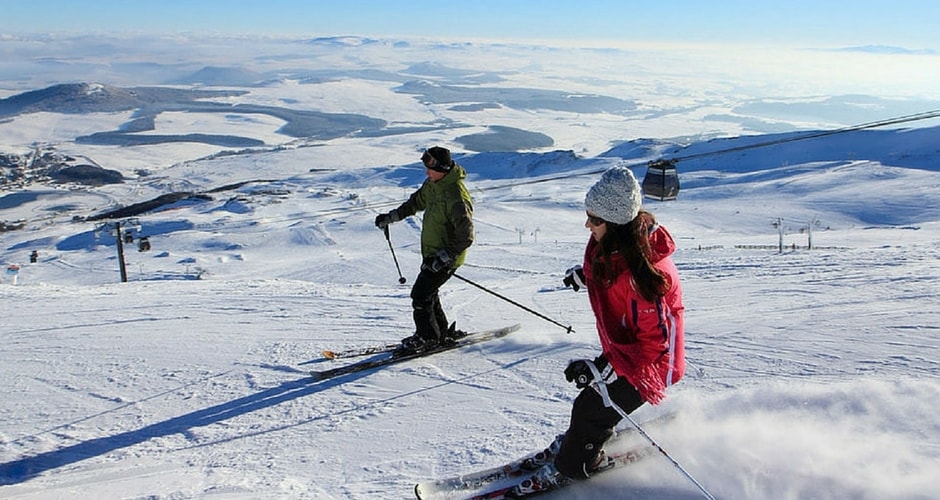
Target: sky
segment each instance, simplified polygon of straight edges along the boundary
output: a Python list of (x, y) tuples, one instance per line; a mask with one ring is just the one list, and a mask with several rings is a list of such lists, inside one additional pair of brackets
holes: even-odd
[(940, 3), (929, 0), (878, 1), (874, 0), (791, 0), (784, 2), (758, 2), (738, 0), (715, 2), (680, 0), (657, 2), (586, 0), (575, 2), (556, 0), (400, 1), (271, 0), (264, 2), (244, 0), (166, 0), (159, 2), (108, 0), (77, 2), (70, 0), (0, 0), (4, 20), (0, 32), (17, 34), (61, 32), (133, 32), (164, 33), (191, 32), (301, 36), (354, 35), (538, 40), (544, 39), (607, 43), (619, 41), (739, 42), (825, 46), (889, 45), (915, 50), (940, 49), (940, 36), (935, 28), (940, 18)]

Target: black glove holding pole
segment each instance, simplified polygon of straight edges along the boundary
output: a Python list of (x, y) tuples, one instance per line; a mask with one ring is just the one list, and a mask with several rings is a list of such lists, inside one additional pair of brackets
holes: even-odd
[(394, 210), (387, 213), (378, 215), (375, 220), (375, 226), (381, 229), (385, 229), (391, 224), (400, 220), (401, 220), (396, 210)]
[(603, 372), (608, 363), (602, 354), (595, 358), (593, 362), (586, 359), (581, 359), (570, 362), (564, 372), (567, 381), (575, 383), (578, 389), (583, 389), (591, 385), (595, 378), (594, 372), (591, 368), (592, 363), (599, 374)]
[(571, 287), (576, 292), (583, 288), (587, 289), (584, 273), (581, 265), (577, 265), (566, 270), (565, 277), (563, 280), (563, 284), (567, 287)]

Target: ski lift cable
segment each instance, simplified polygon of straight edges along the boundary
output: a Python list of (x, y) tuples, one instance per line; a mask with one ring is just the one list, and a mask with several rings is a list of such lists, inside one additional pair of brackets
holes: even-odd
[(644, 197), (664, 201), (676, 200), (680, 187), (676, 164), (683, 160), (713, 156), (746, 150), (834, 135), (849, 132), (925, 119), (940, 116), (940, 110), (930, 111), (851, 126), (832, 130), (809, 132), (799, 135), (792, 135), (774, 140), (744, 145), (713, 151), (674, 157), (668, 159), (662, 158), (648, 162), (646, 175), (642, 184)]
[(940, 109), (924, 112), (855, 125), (837, 129), (810, 133), (803, 135), (730, 148), (715, 151), (675, 157), (670, 160), (674, 162), (717, 155), (745, 150), (771, 146), (780, 144), (862, 130), (940, 117)]
[[(668, 160), (661, 159), (650, 162), (640, 162), (626, 166), (630, 168), (634, 167), (647, 166), (651, 163), (663, 163), (674, 164), (680, 161), (710, 156), (715, 156), (744, 150), (753, 149), (802, 140), (805, 140), (872, 128), (940, 117), (940, 109), (923, 112), (830, 130), (809, 133), (804, 135), (769, 141), (708, 152), (676, 157)], [(562, 175), (504, 183), (487, 187), (475, 187), (474, 191), (484, 192), (499, 189), (557, 181), (583, 176), (602, 174), (608, 167), (588, 170)]]

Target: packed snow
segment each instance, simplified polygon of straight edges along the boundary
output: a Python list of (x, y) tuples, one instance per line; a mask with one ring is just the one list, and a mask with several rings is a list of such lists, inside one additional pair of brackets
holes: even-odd
[[(3, 149), (42, 140), (133, 176), (134, 169), (151, 168), (154, 175), (94, 189), (39, 185), (0, 194), (0, 220), (25, 220), (25, 228), (1, 233), (0, 334), (0, 497), (14, 499), (77, 498), (409, 498), (416, 482), (494, 466), (548, 444), (565, 427), (576, 390), (561, 373), (571, 359), (595, 357), (599, 349), (586, 294), (562, 287), (563, 270), (579, 262), (590, 233), (584, 228), (583, 194), (607, 167), (627, 162), (641, 179), (652, 155), (628, 159), (596, 155), (491, 153), (484, 156), (461, 151), (439, 132), (377, 138), (348, 138), (217, 156), (205, 143), (123, 148), (72, 144), (68, 138), (124, 122), (128, 114), (81, 116), (39, 113), (0, 123)], [(653, 439), (711, 494), (720, 499), (928, 499), (940, 492), (940, 238), (940, 169), (904, 167), (865, 158), (800, 162), (756, 148), (727, 157), (735, 172), (679, 170), (684, 186), (677, 201), (644, 203), (678, 240), (677, 262), (685, 290), (688, 372), (660, 406), (644, 406), (633, 415), (642, 424), (666, 413), (676, 418), (646, 428)], [(322, 382), (311, 382), (308, 372), (346, 363), (322, 359), (321, 351), (397, 341), (412, 332), (409, 286), (418, 272), (420, 217), (391, 225), (389, 241), (373, 225), (374, 216), (398, 205), (421, 182), (420, 151), (438, 143), (454, 148), (457, 161), (468, 165), (477, 237), (459, 274), (493, 294), (454, 278), (441, 290), (446, 312), (464, 330), (480, 330), (520, 323), (522, 328), (504, 339)], [(693, 499), (704, 494), (660, 454), (545, 497)], [(76, 220), (182, 189), (207, 191), (235, 183), (240, 186), (147, 212), (124, 223), (136, 239), (124, 246), (127, 282), (121, 282), (113, 221)], [(233, 126), (271, 143), (279, 123), (265, 117), (243, 123), (178, 113), (164, 116), (158, 127), (179, 132), (231, 133)], [(543, 112), (529, 117), (566, 149), (591, 135), (591, 117), (576, 131), (564, 120)], [(349, 87), (332, 81), (332, 100), (346, 87), (351, 108), (374, 98), (375, 85), (353, 79)], [(304, 85), (278, 86), (280, 98), (317, 106)], [(403, 119), (422, 120), (413, 101), (399, 98), (399, 105)], [(898, 128), (885, 143), (900, 148), (907, 130)], [(748, 172), (749, 158), (778, 165)], [(674, 117), (661, 123), (659, 138), (669, 138)], [(610, 134), (612, 117), (602, 115), (599, 135)], [(139, 236), (148, 236), (150, 251), (138, 251)], [(342, 101), (327, 101), (332, 111), (344, 110)], [(401, 285), (391, 249), (407, 282)]]

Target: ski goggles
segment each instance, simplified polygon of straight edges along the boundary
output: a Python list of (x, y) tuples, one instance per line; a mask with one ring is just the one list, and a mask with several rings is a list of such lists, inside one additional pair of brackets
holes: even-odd
[(589, 213), (586, 213), (588, 223), (595, 227), (597, 227), (601, 225), (606, 223), (607, 222), (603, 219)]

